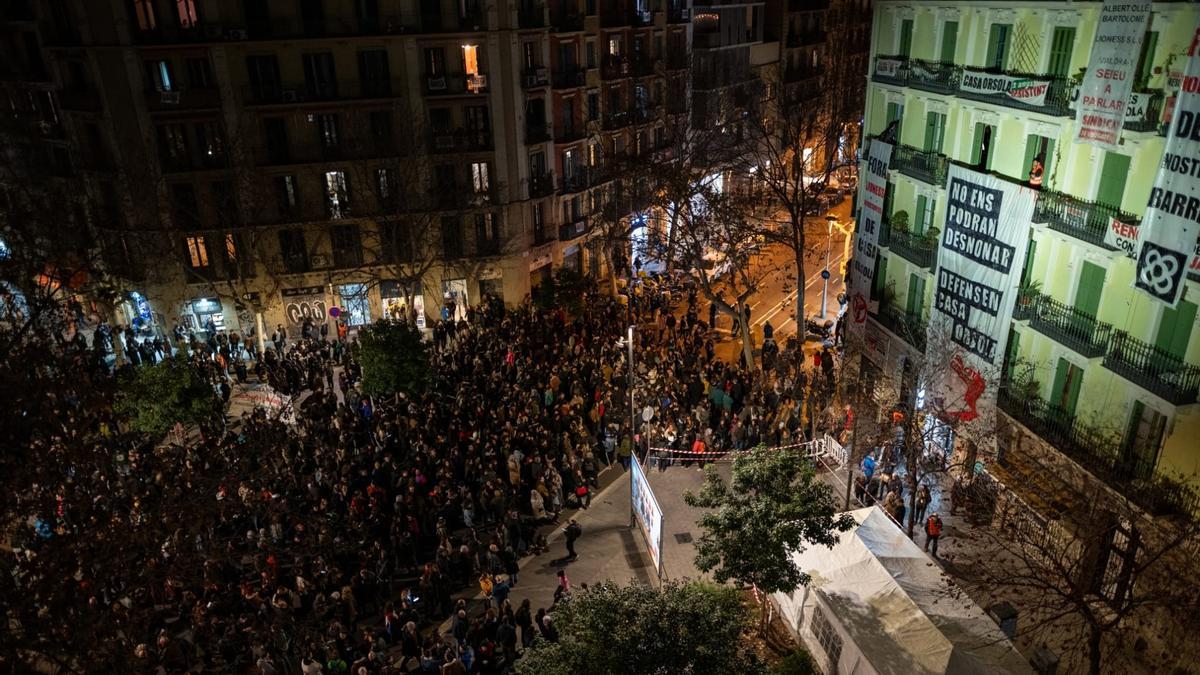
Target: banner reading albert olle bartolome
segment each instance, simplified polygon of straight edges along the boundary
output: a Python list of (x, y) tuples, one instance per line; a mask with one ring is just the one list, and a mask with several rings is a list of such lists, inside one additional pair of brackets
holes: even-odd
[(952, 164), (949, 170), (946, 213), (935, 279), (935, 293), (930, 319), (928, 356), (946, 362), (933, 364), (943, 375), (941, 384), (933, 392), (942, 413), (966, 422), (978, 417), (977, 403), (986, 398), (993, 400), (1017, 294), (1018, 282), (1025, 257), (1036, 193), (1032, 189)]
[(1145, 31), (1150, 17), (1152, 1), (1105, 0), (1076, 109), (1078, 131), (1076, 140), (1109, 150), (1117, 148)]
[(1189, 261), (1195, 251), (1200, 223), (1200, 52), (1200, 27), (1193, 36), (1173, 119), (1169, 129), (1163, 155), (1149, 199), (1141, 230), (1134, 283), (1136, 287), (1173, 308), (1180, 298)]

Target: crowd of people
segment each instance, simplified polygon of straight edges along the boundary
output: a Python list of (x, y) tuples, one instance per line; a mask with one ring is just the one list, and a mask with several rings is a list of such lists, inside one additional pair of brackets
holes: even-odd
[[(73, 439), (34, 433), (34, 450), (64, 457), (71, 443), (87, 448), (93, 471), (89, 483), (49, 472), (68, 466), (50, 463), (22, 503), (33, 510), (31, 526), (17, 538), (17, 578), (33, 587), (46, 571), (37, 566), (67, 541), (84, 555), (73, 590), (54, 609), (78, 622), (115, 621), (134, 672), (179, 672), (192, 668), (215, 672), (306, 673), (498, 673), (538, 634), (556, 640), (551, 608), (514, 607), (508, 596), (518, 584), (521, 557), (545, 550), (544, 528), (569, 507), (587, 508), (603, 468), (649, 454), (663, 469), (676, 459), (706, 458), (708, 453), (805, 441), (811, 410), (823, 408), (833, 393), (796, 347), (772, 351), (771, 367), (761, 370), (717, 358), (713, 326), (699, 320), (695, 292), (640, 292), (635, 288), (624, 303), (606, 296), (587, 297), (580, 317), (526, 303), (511, 309), (494, 298), (468, 310), (466, 321), (442, 320), (435, 326), (428, 387), (423, 394), (376, 400), (363, 394), (352, 343), (313, 333), (290, 342), (278, 331), (263, 351), (229, 334), (186, 340), (188, 356), (217, 382), (259, 380), (292, 401), (292, 424), (261, 408), (181, 447), (150, 447), (121, 428), (108, 406), (83, 391), (108, 377), (103, 359), (88, 358), (86, 345), (72, 344), (74, 362), (89, 371), (46, 412), (70, 420)], [(135, 574), (102, 578), (111, 553), (79, 545), (99, 522), (130, 529), (130, 543), (165, 535)], [(648, 424), (630, 419), (627, 351), (619, 341), (634, 322), (635, 401), (654, 412)], [(489, 600), (485, 611), (454, 596), (477, 586)], [(565, 574), (555, 598), (570, 597)], [(433, 628), (448, 618), (452, 627), (445, 634)]]

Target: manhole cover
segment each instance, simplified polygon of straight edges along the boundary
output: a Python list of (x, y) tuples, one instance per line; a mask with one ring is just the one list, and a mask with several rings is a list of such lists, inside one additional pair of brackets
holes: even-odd
[(647, 567), (647, 563), (641, 555), (640, 553), (627, 553), (626, 555), (627, 563), (630, 569), (637, 569)]
[(692, 543), (693, 539), (691, 534), (687, 532), (682, 533), (678, 533), (674, 534), (674, 537), (679, 544), (685, 544)]

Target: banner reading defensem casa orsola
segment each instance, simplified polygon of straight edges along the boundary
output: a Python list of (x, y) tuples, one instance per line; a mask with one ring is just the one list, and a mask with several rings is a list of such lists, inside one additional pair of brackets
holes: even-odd
[(1017, 283), (1025, 257), (1036, 191), (952, 164), (949, 172), (946, 215), (935, 278), (935, 292), (929, 331), (931, 339), (945, 340), (945, 378), (935, 393), (945, 413), (969, 422), (979, 416), (976, 406), (980, 399), (994, 397), (996, 370), (1001, 364), (1017, 294)]
[(1118, 0), (1105, 0), (1076, 109), (1078, 130), (1076, 141), (1089, 143), (1107, 150), (1116, 149), (1123, 124), (1143, 39), (1153, 3), (1146, 1)]
[(850, 308), (853, 325), (862, 326), (866, 322), (868, 300), (870, 295), (878, 253), (879, 232), (882, 225), (883, 211), (887, 186), (887, 178), (892, 146), (879, 140), (872, 140), (868, 149), (866, 179), (863, 183), (863, 193), (856, 231), (854, 253), (852, 258)]
[(1192, 41), (1174, 116), (1168, 134), (1161, 162), (1150, 195), (1140, 234), (1134, 286), (1167, 305), (1174, 307), (1180, 298), (1189, 261), (1192, 257), (1200, 230), (1200, 56), (1197, 49), (1200, 33), (1197, 27)]

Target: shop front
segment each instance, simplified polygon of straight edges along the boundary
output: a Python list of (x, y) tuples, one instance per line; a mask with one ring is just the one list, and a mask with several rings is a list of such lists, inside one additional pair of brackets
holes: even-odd
[(534, 257), (530, 264), (530, 285), (531, 289), (535, 289), (542, 284), (550, 280), (552, 271), (552, 254), (548, 252), (541, 255)]
[(200, 334), (206, 339), (226, 329), (225, 318), (220, 299), (216, 297), (205, 297), (192, 300), (187, 305), (188, 312), (184, 315), (193, 330)]
[(354, 327), (366, 325), (371, 321), (369, 294), (369, 285), (361, 283), (355, 284), (344, 284), (337, 287), (337, 293), (342, 311), (339, 317), (339, 321), (343, 321), (349, 326)]
[(466, 310), (469, 300), (467, 289), (467, 283), (465, 278), (444, 280), (442, 284), (443, 296), (442, 319), (448, 319), (452, 318), (457, 321), (466, 320), (467, 316)]
[(293, 340), (301, 339), (305, 325), (309, 325), (309, 330), (319, 329), (321, 324), (326, 321), (328, 304), (325, 288), (318, 285), (285, 289), (281, 291), (284, 309), (285, 321), (285, 327), (289, 338)]
[(416, 326), (422, 330), (426, 329), (427, 324), (424, 299), (420, 287), (410, 288), (412, 300), (411, 309), (408, 303), (408, 294), (403, 282), (393, 280), (381, 282), (380, 287), (382, 309), (385, 317), (394, 320), (415, 320)]
[(583, 268), (582, 252), (579, 244), (572, 244), (563, 250), (563, 267), (582, 274)]
[(121, 306), (127, 320), (127, 325), (135, 336), (142, 338), (153, 336), (157, 322), (149, 301), (146, 296), (137, 291), (131, 291), (127, 295)]
[(503, 270), (498, 266), (488, 266), (482, 269), (478, 277), (479, 281), (479, 286), (480, 298), (493, 297), (504, 300), (503, 275)]

